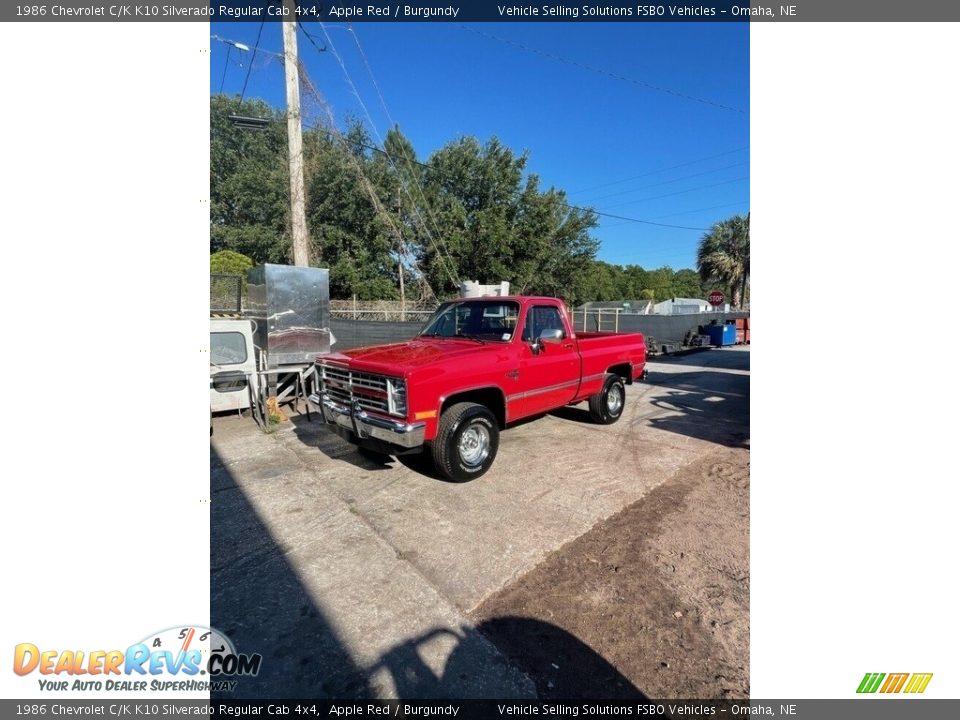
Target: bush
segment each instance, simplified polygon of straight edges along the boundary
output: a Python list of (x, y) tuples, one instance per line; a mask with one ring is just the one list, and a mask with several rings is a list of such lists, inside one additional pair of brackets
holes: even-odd
[(251, 258), (247, 256), (237, 252), (229, 250), (222, 250), (210, 255), (210, 274), (221, 274), (238, 275), (242, 278), (241, 282), (243, 287), (245, 288), (247, 276), (247, 271), (252, 268), (254, 264)]

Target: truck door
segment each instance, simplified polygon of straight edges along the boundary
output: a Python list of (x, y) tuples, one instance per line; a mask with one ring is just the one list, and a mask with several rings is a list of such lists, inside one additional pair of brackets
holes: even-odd
[[(551, 305), (531, 305), (527, 310), (521, 337), (518, 389), (522, 396), (511, 408), (511, 417), (526, 416), (548, 411), (565, 405), (573, 399), (579, 386), (580, 376), (580, 357), (573, 340), (558, 307)], [(561, 330), (562, 338), (557, 342), (543, 342), (538, 353), (532, 347), (543, 330)]]

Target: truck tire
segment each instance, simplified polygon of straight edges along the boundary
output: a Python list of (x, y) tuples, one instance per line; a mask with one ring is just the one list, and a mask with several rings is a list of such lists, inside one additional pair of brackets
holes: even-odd
[(496, 418), (489, 409), (482, 405), (468, 402), (453, 404), (441, 416), (437, 434), (431, 448), (434, 464), (440, 474), (453, 482), (465, 482), (478, 478), (488, 471), (496, 456), (499, 444), (499, 430)]
[(623, 379), (617, 374), (607, 374), (600, 392), (590, 397), (588, 402), (590, 416), (593, 421), (602, 424), (613, 424), (619, 420), (623, 412), (625, 401), (625, 388)]

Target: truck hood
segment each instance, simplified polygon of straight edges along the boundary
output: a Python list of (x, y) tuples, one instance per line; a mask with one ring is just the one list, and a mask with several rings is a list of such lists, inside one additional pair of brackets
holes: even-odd
[(505, 344), (489, 342), (483, 345), (470, 340), (433, 338), (425, 339), (414, 338), (410, 341), (352, 349), (339, 353), (331, 353), (318, 356), (318, 361), (326, 360), (345, 365), (357, 370), (374, 372), (397, 376), (405, 375), (416, 369), (448, 363), (462, 356), (469, 355), (475, 356), (479, 353), (496, 353), (503, 350)]

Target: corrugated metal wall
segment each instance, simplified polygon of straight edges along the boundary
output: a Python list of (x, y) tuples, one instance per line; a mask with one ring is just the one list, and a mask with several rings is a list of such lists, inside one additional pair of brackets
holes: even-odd
[[(709, 324), (713, 320), (722, 323), (729, 319), (748, 316), (748, 313), (738, 312), (723, 313), (707, 313), (692, 315), (620, 315), (618, 322), (620, 332), (643, 332), (656, 346), (681, 344), (690, 331)], [(332, 349), (338, 351), (359, 347), (407, 340), (416, 335), (425, 325), (421, 322), (399, 322), (331, 319), (331, 328), (337, 340)], [(602, 315), (599, 328), (596, 313), (587, 313), (586, 330), (591, 331), (601, 330), (611, 331), (615, 328), (613, 315)], [(581, 313), (575, 313), (574, 319), (576, 328), (581, 331), (584, 327), (584, 320)]]
[[(747, 317), (750, 313), (740, 312), (663, 315), (634, 315), (620, 314), (619, 318), (615, 318), (613, 314), (601, 314), (598, 321), (597, 312), (586, 314), (586, 331), (614, 331), (616, 324), (618, 332), (641, 332), (658, 347), (664, 344), (675, 345), (681, 344), (689, 332), (694, 331), (700, 326), (705, 326), (715, 320), (720, 325), (727, 320), (740, 317)], [(582, 312), (575, 312), (573, 316), (575, 327), (579, 330), (584, 330), (584, 317)]]
[(372, 321), (345, 319), (331, 319), (330, 323), (332, 331), (337, 341), (331, 349), (335, 352), (365, 346), (382, 344), (407, 340), (416, 335), (424, 326), (425, 322)]

